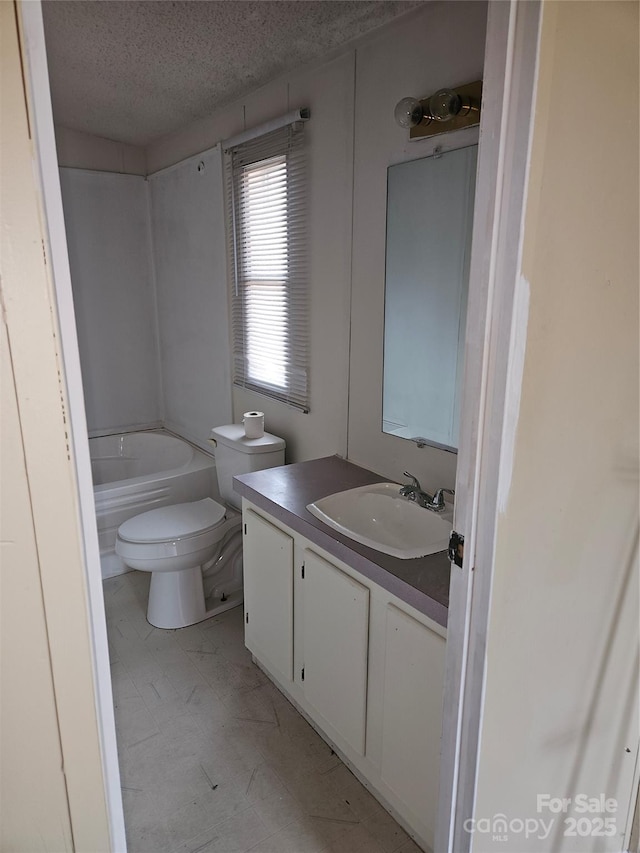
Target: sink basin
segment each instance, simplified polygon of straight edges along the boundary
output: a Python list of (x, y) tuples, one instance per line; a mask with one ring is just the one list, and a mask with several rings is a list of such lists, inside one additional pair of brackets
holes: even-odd
[(401, 485), (394, 483), (378, 483), (348, 490), (325, 497), (306, 506), (310, 513), (333, 529), (359, 543), (386, 554), (403, 559), (418, 558), (447, 549), (452, 524), (443, 517), (399, 495)]

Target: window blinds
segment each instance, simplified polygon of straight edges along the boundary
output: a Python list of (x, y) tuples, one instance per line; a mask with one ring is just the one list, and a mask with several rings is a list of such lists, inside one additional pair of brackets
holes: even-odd
[(238, 144), (227, 151), (227, 172), (229, 264), (231, 284), (233, 380), (235, 384), (274, 397), (308, 412), (308, 312), (305, 211), (306, 207), (306, 180), (304, 150), (304, 124), (300, 121)]

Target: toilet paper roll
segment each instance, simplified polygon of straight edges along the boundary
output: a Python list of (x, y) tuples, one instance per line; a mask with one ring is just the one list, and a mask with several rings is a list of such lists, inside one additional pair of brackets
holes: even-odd
[(253, 411), (244, 413), (243, 417), (243, 421), (246, 437), (252, 439), (261, 438), (264, 434), (264, 413), (262, 412)]

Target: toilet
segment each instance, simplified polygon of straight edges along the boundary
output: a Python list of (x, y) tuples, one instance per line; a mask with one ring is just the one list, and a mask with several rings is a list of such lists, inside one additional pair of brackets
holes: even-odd
[[(118, 529), (115, 551), (129, 568), (151, 573), (147, 617), (150, 624), (158, 628), (173, 629), (194, 624), (238, 605), (243, 601), (242, 576), (241, 500), (233, 488), (233, 476), (284, 464), (285, 441), (266, 432), (261, 438), (247, 439), (242, 423), (212, 428), (210, 440), (213, 444), (219, 490), (224, 506), (210, 497), (198, 501), (175, 504), (148, 511), (125, 521)], [(206, 586), (212, 587), (207, 594)]]

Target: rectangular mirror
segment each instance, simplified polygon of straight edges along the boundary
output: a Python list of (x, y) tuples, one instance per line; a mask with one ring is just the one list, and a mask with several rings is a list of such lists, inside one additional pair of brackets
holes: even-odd
[(477, 152), (477, 144), (388, 167), (383, 401), (383, 432), (456, 452), (458, 444), (460, 397), (462, 375)]

